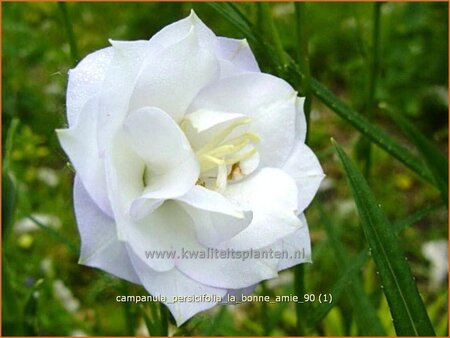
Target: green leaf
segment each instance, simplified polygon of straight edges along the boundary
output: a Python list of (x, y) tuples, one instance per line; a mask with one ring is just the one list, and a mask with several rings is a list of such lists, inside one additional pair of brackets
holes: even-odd
[[(149, 315), (145, 308), (143, 304), (139, 304), (139, 307), (146, 326), (148, 331), (149, 335), (153, 335), (158, 336), (159, 330), (159, 326), (158, 326), (156, 321), (153, 320), (153, 315)], [(151, 303), (150, 306), (151, 306), (156, 304)]]
[(307, 130), (306, 135), (306, 140), (309, 140), (309, 134), (310, 118), (312, 103), (312, 96), (310, 82), (311, 78), (309, 57), (308, 40), (308, 25), (306, 5), (304, 2), (294, 2), (295, 12), (295, 23), (296, 27), (297, 51), (296, 55), (300, 72), (305, 75), (300, 82), (300, 94), (305, 97), (304, 110)]
[(394, 326), (398, 335), (415, 336), (431, 336), (435, 334), (423, 302), (420, 296), (415, 282), (393, 229), (375, 198), (364, 178), (339, 145), (333, 141), (339, 158), (344, 168), (348, 182), (354, 197), (365, 236), (371, 249), (372, 256), (379, 272), (382, 287), (390, 308)]
[[(122, 307), (123, 312), (124, 316), (125, 326), (125, 334), (129, 336), (133, 336), (135, 333), (136, 328), (137, 324), (136, 315), (136, 308), (134, 303), (129, 302), (125, 302)], [(121, 279), (120, 284), (121, 294), (125, 295), (130, 294), (130, 283), (126, 281), (122, 280)]]
[[(336, 305), (343, 293), (347, 285), (349, 285), (357, 272), (363, 267), (367, 257), (367, 249), (363, 249), (347, 267), (331, 289), (331, 293), (333, 296), (333, 303), (325, 303), (315, 308), (311, 316), (310, 322), (311, 327), (315, 327), (320, 321), (324, 319), (330, 310)], [(413, 213), (404, 219), (398, 222), (393, 224), (393, 228), (396, 234), (404, 229), (421, 220), (430, 213), (438, 209), (443, 206), (439, 204), (437, 205), (428, 206)], [(329, 220), (324, 220), (324, 222), (329, 228)], [(324, 212), (320, 209), (321, 215), (325, 216)]]
[(288, 61), (287, 59), (287, 55), (284, 50), (278, 31), (274, 22), (270, 4), (266, 2), (258, 2), (257, 5), (260, 12), (260, 18), (262, 18), (262, 24), (267, 28), (266, 30), (269, 34), (271, 43), (272, 43), (279, 59), (283, 67), (287, 66)]
[(213, 333), (221, 332), (217, 329), (221, 327), (226, 314), (227, 308), (226, 306), (221, 306), (218, 313), (214, 317), (211, 321), (204, 321), (204, 327), (201, 328), (201, 336), (210, 336), (215, 334)]
[(429, 141), (427, 137), (420, 132), (407, 118), (391, 109), (389, 109), (388, 115), (395, 123), (414, 144), (424, 160), (434, 179), (435, 184), (440, 191), (442, 198), (446, 205), (448, 205), (448, 160), (433, 143)]
[(39, 335), (38, 330), (39, 332), (38, 313), (37, 315), (38, 309), (38, 304), (40, 296), (40, 291), (43, 284), (44, 279), (40, 279), (36, 281), (32, 288), (28, 299), (25, 305), (24, 312), (24, 328), (27, 336), (35, 336)]
[(326, 317), (329, 312), (338, 302), (340, 298), (344, 293), (345, 289), (351, 284), (353, 279), (357, 278), (357, 274), (363, 266), (366, 260), (367, 256), (367, 251), (365, 248), (349, 265), (344, 269), (339, 278), (332, 288), (330, 292), (333, 298), (333, 301), (329, 303), (323, 303), (316, 307), (311, 315), (310, 326), (315, 327)]
[[(307, 308), (308, 304), (300, 302), (296, 302), (295, 306), (296, 314), (296, 328), (298, 336), (305, 336), (305, 330), (304, 326), (309, 321), (304, 318), (310, 314)], [(303, 295), (305, 294), (304, 271), (304, 264), (301, 264), (294, 267), (294, 285), (295, 293), (299, 299), (303, 299)]]
[(234, 4), (230, 3), (224, 3), (210, 2), (206, 3), (213, 8), (245, 35), (246, 35), (248, 39), (254, 42), (258, 42), (259, 39), (253, 31), (252, 33), (251, 23), (247, 19), (237, 8)]
[(140, 306), (141, 313), (144, 319), (145, 324), (150, 335), (153, 336), (168, 336), (168, 316), (169, 316), (167, 307), (162, 303), (159, 304), (159, 314), (158, 312), (158, 308), (157, 304), (153, 302), (149, 302), (149, 306), (150, 314), (148, 312), (142, 304)]
[(427, 206), (409, 215), (404, 219), (393, 224), (393, 228), (396, 233), (398, 233), (404, 229), (421, 220), (425, 217), (430, 213), (437, 210), (443, 206), (442, 204), (437, 204), (435, 205)]
[(162, 303), (159, 304), (160, 316), (160, 320), (159, 322), (160, 326), (160, 330), (161, 336), (168, 336), (168, 329), (169, 317), (168, 308)]
[(77, 43), (73, 32), (72, 23), (68, 12), (67, 7), (65, 2), (58, 2), (59, 11), (60, 11), (65, 28), (67, 37), (69, 44), (70, 48), (70, 52), (73, 64), (74, 64), (79, 60), (79, 56), (78, 52)]
[(330, 91), (315, 79), (311, 79), (311, 84), (312, 90), (315, 96), (318, 98), (333, 111), (359, 131), (369, 139), (394, 157), (420, 176), (430, 182), (434, 183), (433, 177), (427, 168), (421, 164), (421, 161), (407, 149), (402, 146), (383, 131), (371, 123), (363, 116), (349, 107), (341, 101)]
[[(350, 283), (349, 297), (353, 306), (355, 320), (358, 326), (361, 335), (372, 336), (385, 336), (386, 332), (379, 319), (375, 309), (364, 289), (360, 276), (355, 273), (348, 273), (348, 280)], [(339, 265), (344, 271), (348, 270), (357, 269), (358, 267), (351, 264), (347, 254), (342, 244), (334, 230), (333, 226), (320, 205), (319, 206), (319, 210), (321, 215), (321, 219), (325, 227), (330, 244), (333, 250)], [(338, 292), (342, 292), (340, 285), (337, 285)], [(361, 256), (357, 260), (358, 261), (362, 260)], [(362, 261), (361, 266), (365, 262)], [(341, 283), (345, 285), (343, 280)], [(337, 302), (336, 298), (333, 302)], [(364, 253), (359, 254), (364, 256)]]

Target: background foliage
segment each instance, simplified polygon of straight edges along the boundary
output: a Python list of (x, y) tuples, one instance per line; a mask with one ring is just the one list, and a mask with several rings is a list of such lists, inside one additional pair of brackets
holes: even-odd
[[(66, 125), (64, 100), (67, 72), (84, 55), (108, 45), (108, 38), (127, 40), (147, 39), (164, 26), (187, 15), (192, 8), (217, 35), (248, 39), (263, 70), (285, 78), (303, 94), (313, 98), (308, 143), (318, 155), (327, 176), (318, 195), (307, 211), (313, 245), (313, 264), (281, 273), (279, 278), (260, 284), (255, 294), (284, 295), (333, 293), (335, 300), (331, 305), (308, 302), (296, 307), (291, 303), (268, 304), (256, 303), (218, 307), (197, 316), (177, 330), (171, 324), (169, 333), (188, 335), (392, 335), (396, 333), (391, 317), (396, 311), (387, 303), (382, 263), (396, 263), (390, 254), (385, 262), (377, 259), (379, 251), (367, 226), (374, 220), (374, 231), (386, 229), (394, 234), (394, 246), (406, 259), (437, 335), (448, 336), (446, 271), (447, 263), (448, 215), (445, 201), (448, 143), (448, 5), (444, 3), (385, 3), (381, 5), (352, 3), (308, 3), (296, 9), (293, 3), (266, 4), (244, 3), (231, 7), (225, 4), (182, 3), (44, 3), (2, 3), (2, 140), (3, 148), (2, 197), (2, 331), (4, 335), (120, 335), (147, 334), (144, 317), (151, 320), (154, 312), (150, 305), (120, 304), (114, 300), (118, 294), (145, 295), (145, 289), (119, 280), (103, 272), (77, 264), (79, 240), (73, 215), (71, 195), (73, 172), (57, 141), (54, 130)], [(413, 156), (413, 165), (404, 165), (386, 148), (368, 145), (366, 129), (376, 127), (372, 136), (385, 142), (388, 138), (405, 149), (404, 156)], [(359, 128), (335, 108), (337, 97), (349, 108), (360, 112), (370, 126)], [(307, 60), (302, 59), (301, 44), (309, 50), (310, 74), (316, 79), (308, 83)], [(365, 196), (355, 196), (359, 215), (350, 188), (357, 181), (356, 193), (364, 190)], [(363, 171), (369, 184), (366, 192), (362, 187), (358, 171)], [(331, 136), (341, 145), (339, 156), (342, 166), (330, 141)], [(329, 100), (317, 84), (321, 84), (335, 94)], [(415, 173), (414, 167), (425, 168), (427, 179)], [(359, 170), (350, 165), (345, 153), (349, 154)], [(435, 260), (427, 259), (429, 250), (434, 252)]]

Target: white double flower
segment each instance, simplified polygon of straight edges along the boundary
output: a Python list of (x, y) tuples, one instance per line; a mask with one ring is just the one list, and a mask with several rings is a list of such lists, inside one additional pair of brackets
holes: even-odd
[[(263, 280), (275, 277), (280, 270), (310, 260), (310, 241), (306, 221), (302, 213), (314, 196), (324, 175), (315, 155), (304, 143), (306, 128), (302, 100), (289, 84), (281, 79), (261, 72), (246, 41), (218, 37), (192, 12), (189, 17), (165, 27), (148, 41), (111, 41), (112, 46), (87, 55), (70, 73), (67, 94), (67, 114), (69, 129), (58, 130), (59, 139), (75, 168), (74, 201), (77, 222), (82, 241), (80, 263), (104, 270), (119, 277), (142, 285), (154, 296), (177, 297), (207, 294), (223, 297), (228, 293), (251, 292), (253, 286)], [(217, 259), (146, 258), (147, 251), (204, 250), (209, 248), (241, 251), (254, 250), (283, 250), (294, 253), (297, 249), (306, 252), (306, 257), (282, 259), (267, 257), (247, 260)], [(198, 312), (213, 306), (211, 302), (169, 303), (168, 307), (179, 325)]]

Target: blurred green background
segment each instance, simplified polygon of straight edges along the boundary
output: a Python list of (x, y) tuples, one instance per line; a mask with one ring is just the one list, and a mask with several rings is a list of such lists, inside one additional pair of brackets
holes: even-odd
[[(3, 146), (2, 271), (2, 335), (120, 335), (147, 334), (141, 308), (134, 304), (120, 304), (114, 300), (118, 294), (145, 295), (145, 289), (117, 279), (103, 272), (77, 264), (79, 240), (72, 207), (72, 181), (74, 173), (57, 141), (54, 130), (65, 126), (65, 92), (68, 70), (75, 66), (74, 54), (81, 58), (93, 51), (108, 46), (108, 39), (123, 40), (148, 39), (162, 27), (189, 14), (191, 7), (217, 35), (238, 38), (245, 37), (213, 8), (204, 3), (70, 3), (62, 7), (56, 3), (2, 3), (2, 142)], [(444, 155), (448, 152), (448, 3), (383, 3), (380, 8), (379, 63), (374, 99), (377, 104), (373, 122), (414, 152), (414, 147), (379, 107), (387, 105), (404, 114)], [(447, 267), (448, 212), (440, 200), (439, 191), (374, 145), (372, 152), (371, 188), (393, 224), (415, 215), (400, 233), (399, 238), (438, 336), (448, 336)], [(311, 116), (309, 144), (318, 156), (327, 176), (317, 197), (307, 211), (313, 246), (313, 262), (304, 269), (305, 292), (309, 294), (331, 293), (344, 270), (333, 251), (325, 224), (331, 225), (351, 262), (366, 245), (356, 211), (341, 167), (334, 153), (330, 138), (335, 138), (357, 162), (361, 158), (359, 133), (314, 99)], [(306, 3), (311, 74), (357, 111), (364, 111), (367, 99), (374, 3)], [(185, 335), (297, 335), (294, 303), (267, 304), (255, 303), (235, 306), (218, 306), (197, 316), (177, 330), (172, 325), (170, 333)], [(316, 302), (304, 304), (304, 333), (310, 335), (364, 335), (364, 328), (359, 325), (357, 309), (351, 296), (353, 279), (348, 279), (349, 286), (325, 317), (316, 322), (310, 317), (324, 306)], [(386, 301), (382, 292), (373, 262), (368, 258), (358, 275), (367, 300), (373, 305), (387, 335), (395, 335)], [(269, 9), (286, 51), (295, 57), (294, 8), (293, 3), (273, 3)], [(288, 295), (293, 292), (293, 271), (284, 271), (279, 278), (259, 285), (255, 294)], [(259, 21), (259, 4), (242, 3), (237, 5), (258, 27)], [(269, 62), (256, 54), (263, 72), (277, 73)], [(66, 14), (69, 20), (76, 46), (70, 47)], [(262, 35), (268, 27), (260, 25)]]

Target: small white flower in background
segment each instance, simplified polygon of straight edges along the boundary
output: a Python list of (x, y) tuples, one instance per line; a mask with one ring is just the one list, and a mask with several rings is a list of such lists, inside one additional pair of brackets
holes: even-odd
[(71, 330), (70, 336), (79, 337), (85, 337), (89, 335), (81, 329), (76, 329), (72, 331)]
[(422, 252), (425, 258), (430, 261), (431, 265), (430, 272), (430, 282), (429, 284), (431, 289), (436, 289), (442, 284), (443, 284), (448, 276), (448, 239), (441, 239), (427, 242), (422, 245)]
[[(21, 219), (14, 224), (13, 231), (17, 234), (23, 234), (32, 232), (42, 229), (31, 219), (27, 217)], [(35, 219), (35, 220), (52, 228), (57, 229), (61, 228), (61, 220), (56, 216), (48, 214), (40, 213), (34, 213), (30, 215)]]
[(38, 179), (45, 183), (46, 184), (51, 187), (55, 187), (57, 186), (59, 182), (59, 178), (56, 171), (53, 169), (45, 167), (42, 167), (38, 169), (37, 175)]
[(70, 289), (60, 280), (55, 280), (53, 283), (53, 291), (55, 298), (57, 298), (65, 309), (70, 313), (72, 313), (76, 312), (79, 308), (80, 307), (80, 303), (78, 299), (74, 297)]
[[(82, 242), (80, 263), (102, 269), (117, 276), (142, 285), (153, 295), (167, 297), (167, 305), (179, 325), (197, 313), (214, 306), (214, 302), (171, 302), (173, 296), (214, 295), (218, 297), (252, 291), (254, 285), (263, 280), (275, 277), (279, 271), (311, 259), (309, 232), (303, 212), (314, 196), (324, 175), (315, 154), (304, 144), (306, 127), (303, 106), (304, 101), (288, 83), (281, 79), (261, 72), (246, 41), (217, 37), (192, 11), (189, 16), (164, 28), (148, 41), (111, 41), (112, 46), (87, 55), (70, 73), (67, 94), (67, 114), (69, 129), (58, 130), (58, 137), (76, 170), (74, 189), (75, 212)], [(264, 257), (248, 259), (182, 259), (181, 251), (205, 252), (208, 248), (239, 251), (285, 251), (291, 254), (287, 259)], [(179, 256), (148, 259), (146, 255), (149, 251), (168, 252), (174, 249)], [(305, 255), (295, 258), (294, 251), (303, 251)]]

